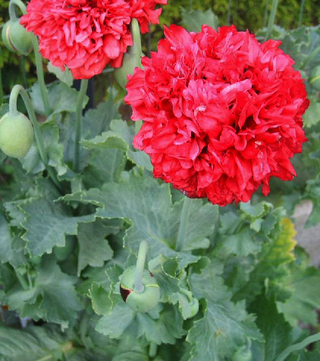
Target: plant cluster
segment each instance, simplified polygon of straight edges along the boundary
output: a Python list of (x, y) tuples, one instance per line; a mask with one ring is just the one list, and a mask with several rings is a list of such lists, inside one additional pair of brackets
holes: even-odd
[[(289, 216), (295, 204), (310, 197), (315, 205), (309, 224), (318, 222), (318, 189), (319, 163), (317, 159), (319, 104), (318, 72), (320, 47), (319, 29), (315, 27), (286, 31), (272, 25), (256, 35), (264, 40), (272, 35), (283, 38), (281, 51), (278, 42), (270, 40), (261, 44), (253, 36), (230, 27), (215, 29), (217, 18), (212, 12), (200, 13), (188, 24), (201, 29), (191, 34), (177, 25), (166, 30), (167, 38), (160, 42), (158, 51), (141, 61), (140, 26), (152, 21), (158, 2), (130, 1), (138, 7), (133, 21), (108, 19), (110, 2), (87, 0), (70, 0), (62, 2), (32, 0), (22, 22), (27, 27), (45, 31), (60, 25), (58, 36), (80, 44), (74, 47), (60, 41), (53, 62), (77, 48), (88, 63), (82, 61), (79, 53), (66, 56), (61, 68), (49, 63), (48, 69), (58, 80), (48, 86), (44, 82), (42, 61), (35, 34), (24, 33), (34, 48), (38, 80), (28, 92), (20, 84), (13, 87), (8, 104), (0, 105), (0, 361), (7, 361), (66, 361), (314, 361), (320, 358), (317, 310), (320, 306), (320, 270), (309, 266), (308, 254), (296, 244), (294, 224)], [(105, 47), (96, 47), (97, 67), (93, 72), (102, 72), (100, 53), (113, 50), (108, 70), (124, 88), (129, 77), (127, 101), (133, 108), (133, 122), (123, 120), (118, 108), (124, 103), (121, 88), (110, 86), (104, 100), (97, 107), (86, 111), (88, 78), (95, 56), (82, 51), (98, 34), (107, 38)], [(292, 178), (293, 169), (288, 160), (299, 151), (304, 141), (301, 118), (308, 105), (298, 69), (302, 74), (311, 104), (305, 115), (305, 129), (309, 143), (294, 166), (306, 179), (297, 178), (285, 188), (282, 180), (270, 185), (271, 197), (262, 199), (255, 186), (250, 188), (246, 199), (242, 199), (237, 187), (258, 180), (266, 184), (271, 176)], [(210, 192), (185, 196), (191, 190), (173, 182), (168, 175), (190, 181), (189, 170), (210, 176), (226, 154), (235, 154), (223, 166), (222, 187), (215, 191), (219, 198), (210, 197)], [(20, 53), (27, 44), (8, 23), (4, 29), (5, 45)], [(246, 168), (246, 159), (241, 153), (256, 135), (260, 144), (248, 163), (259, 164), (253, 175)], [(39, 35), (41, 53), (52, 58), (51, 43), (40, 43), (51, 35), (49, 31)], [(27, 9), (20, 0), (10, 0), (11, 22), (16, 20), (16, 6), (25, 14)], [(121, 51), (121, 67), (111, 61), (119, 56), (119, 45), (124, 33), (131, 41)], [(221, 64), (230, 61), (228, 54), (236, 54), (238, 60), (231, 69)], [(72, 74), (82, 79), (80, 91), (74, 90)], [(35, 5), (47, 4), (42, 13), (31, 14)], [(203, 109), (199, 100), (206, 97), (212, 109)], [(199, 191), (203, 180), (192, 184), (194, 192)], [(221, 139), (223, 144), (214, 164), (213, 155), (217, 151)], [(60, 21), (51, 25), (50, 10)], [(237, 169), (236, 177), (232, 173), (232, 162), (234, 158)], [(260, 124), (257, 110), (253, 105), (262, 109)], [(306, 166), (305, 172), (300, 172), (299, 161)], [(223, 109), (227, 115), (218, 123)], [(21, 96), (26, 112), (18, 103)], [(209, 72), (211, 62), (218, 66)], [(115, 39), (110, 41), (110, 28)], [(236, 144), (235, 137), (244, 138)], [(271, 199), (276, 193), (277, 203)]]

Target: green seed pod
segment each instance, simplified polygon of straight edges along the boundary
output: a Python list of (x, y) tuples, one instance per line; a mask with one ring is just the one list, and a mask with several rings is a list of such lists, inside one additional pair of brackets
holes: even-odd
[(33, 142), (34, 134), (32, 125), (30, 121), (24, 114), (18, 112), (14, 114), (6, 113), (0, 120), (0, 149), (8, 156), (16, 158), (23, 158), (28, 152)]
[(121, 277), (120, 292), (123, 299), (128, 305), (132, 309), (137, 312), (146, 313), (156, 307), (159, 302), (160, 298), (160, 290), (159, 286), (154, 277), (148, 270), (144, 269), (142, 279), (142, 281), (144, 288), (143, 292), (139, 293), (134, 290), (135, 276), (135, 271), (136, 267), (132, 266), (125, 270), (125, 271)]
[(317, 90), (320, 90), (320, 66), (318, 66), (314, 68), (311, 74), (309, 81), (313, 88)]
[(15, 52), (19, 52), (24, 55), (28, 55), (32, 51), (33, 47), (32, 40), (32, 36), (30, 32), (29, 32), (20, 24), (19, 19), (15, 20), (9, 20), (4, 26), (2, 30), (2, 38), (5, 45), (10, 51)]
[(131, 32), (133, 40), (133, 46), (129, 47), (127, 51), (124, 55), (122, 65), (121, 67), (114, 70), (114, 75), (116, 80), (120, 86), (124, 89), (126, 89), (127, 79), (127, 75), (131, 74), (132, 75), (136, 67), (142, 67), (141, 62), (141, 57), (142, 53), (141, 48), (141, 40), (139, 24), (136, 19), (132, 19), (131, 26)]

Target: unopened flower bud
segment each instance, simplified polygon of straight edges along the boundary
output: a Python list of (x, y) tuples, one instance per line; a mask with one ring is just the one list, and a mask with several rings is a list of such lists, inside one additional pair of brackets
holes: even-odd
[(146, 313), (150, 311), (157, 306), (160, 299), (160, 289), (158, 284), (153, 275), (146, 269), (143, 271), (142, 282), (144, 289), (140, 294), (134, 290), (135, 284), (135, 265), (125, 270), (121, 278), (120, 291), (121, 295), (123, 299), (128, 305), (132, 309), (137, 312)]
[(33, 48), (32, 39), (32, 35), (20, 24), (19, 19), (15, 20), (9, 20), (4, 26), (2, 30), (2, 38), (5, 45), (10, 51), (15, 52), (19, 52), (24, 55), (28, 55)]
[(23, 158), (28, 152), (33, 142), (34, 134), (32, 125), (30, 121), (24, 114), (18, 112), (14, 114), (6, 113), (0, 120), (0, 149), (7, 155), (11, 157), (18, 158)]

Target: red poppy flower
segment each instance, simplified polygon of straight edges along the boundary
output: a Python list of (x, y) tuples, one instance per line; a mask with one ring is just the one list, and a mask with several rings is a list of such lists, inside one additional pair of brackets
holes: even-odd
[(149, 2), (136, 0), (31, 0), (27, 8), (27, 14), (21, 18), (21, 24), (25, 26), (27, 30), (37, 35), (39, 39), (39, 49), (43, 56), (51, 61), (53, 65), (60, 67), (64, 70), (67, 65), (76, 79), (90, 78), (95, 75), (101, 73), (108, 63), (113, 67), (121, 67), (123, 55), (126, 51), (128, 46), (132, 45), (132, 38), (130, 32), (129, 25), (133, 17), (137, 18), (142, 26), (144, 32), (148, 31), (148, 22), (157, 23), (162, 9), (155, 10), (155, 6), (160, 3), (165, 3), (166, 0), (154, 0)]
[(294, 61), (279, 48), (280, 42), (271, 40), (261, 44), (248, 32), (238, 32), (234, 26), (221, 28), (217, 31), (205, 25), (200, 33), (189, 33), (181, 27), (173, 25), (165, 30), (166, 39), (160, 41), (158, 52), (151, 55), (151, 59), (143, 57), (144, 70), (136, 68), (127, 85), (128, 95), (124, 100), (133, 107), (133, 120), (145, 120), (134, 140), (134, 146), (148, 154), (154, 167), (154, 176), (171, 183), (190, 197), (207, 197), (213, 203), (223, 206), (231, 202), (248, 201), (261, 184), (264, 196), (269, 193), (269, 178), (274, 176), (284, 180), (291, 180), (296, 174), (290, 160), (293, 155), (302, 151), (302, 143), (306, 141), (302, 125), (302, 116), (309, 104), (301, 75), (293, 67)]

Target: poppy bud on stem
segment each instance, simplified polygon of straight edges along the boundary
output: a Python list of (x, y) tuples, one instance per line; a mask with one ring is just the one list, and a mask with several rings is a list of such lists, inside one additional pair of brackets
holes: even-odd
[(137, 312), (147, 313), (157, 306), (160, 299), (160, 291), (159, 286), (151, 273), (144, 268), (148, 247), (148, 243), (144, 240), (140, 245), (136, 266), (133, 266), (126, 269), (121, 277), (120, 292), (123, 299), (128, 305), (132, 309)]
[[(43, 163), (47, 170), (50, 177), (56, 186), (61, 189), (60, 184), (52, 168), (48, 164), (48, 159), (44, 144), (40, 130), (39, 124), (37, 120), (35, 112), (28, 94), (24, 88), (20, 85), (15, 85), (12, 90), (10, 95), (9, 104), (9, 111), (2, 119), (6, 117), (10, 120), (15, 119), (25, 118), (32, 123), (37, 146), (39, 151), (40, 157)], [(17, 110), (17, 102), (20, 94), (27, 109), (29, 119)], [(16, 131), (19, 131), (20, 127), (16, 127)], [(11, 134), (12, 139), (15, 134)], [(29, 149), (31, 146), (31, 142), (30, 141)]]
[(36, 37), (33, 33), (27, 31), (20, 23), (20, 19), (17, 17), (15, 7), (19, 8), (22, 14), (26, 14), (27, 12), (26, 6), (24, 4), (21, 0), (10, 0), (9, 5), (9, 12), (10, 20), (7, 22), (2, 31), (2, 35), (3, 41), (7, 48), (14, 52), (18, 51), (22, 54), (26, 55), (30, 53), (33, 48), (34, 50), (37, 74), (39, 85), (45, 111), (45, 115), (48, 117), (51, 113), (49, 105), (48, 95), (47, 90), (44, 79), (43, 69), (42, 58), (39, 52), (38, 41)]

